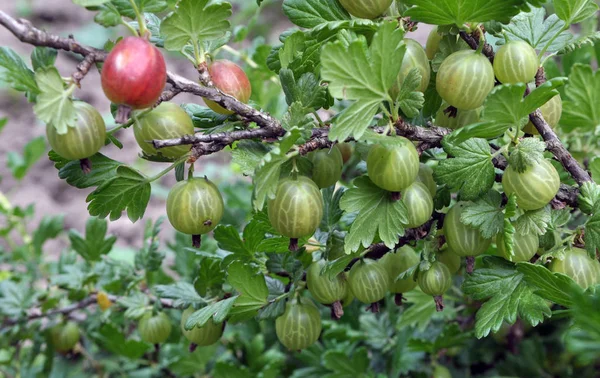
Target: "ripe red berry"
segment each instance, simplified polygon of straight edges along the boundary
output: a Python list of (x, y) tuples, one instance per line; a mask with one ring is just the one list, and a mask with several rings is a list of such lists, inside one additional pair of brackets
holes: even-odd
[[(224, 93), (232, 96), (241, 102), (246, 103), (249, 101), (251, 94), (251, 84), (245, 72), (236, 64), (227, 60), (219, 60), (213, 62), (208, 69), (212, 81), (215, 87)], [(215, 112), (221, 114), (233, 114), (233, 112), (222, 107), (213, 101), (205, 99), (206, 105)]]
[(111, 102), (120, 105), (125, 105), (133, 109), (141, 109), (153, 106), (159, 98), (166, 83), (166, 65), (162, 53), (154, 46), (145, 39), (137, 37), (126, 37), (115, 46), (106, 59), (102, 69), (101, 80), (104, 93)]

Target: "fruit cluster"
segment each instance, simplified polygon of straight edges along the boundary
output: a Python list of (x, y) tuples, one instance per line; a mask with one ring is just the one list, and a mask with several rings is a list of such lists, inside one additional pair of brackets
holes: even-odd
[[(328, 262), (335, 259), (333, 255), (315, 260), (307, 267), (306, 286), (314, 301), (332, 308), (333, 317), (343, 316), (343, 309), (356, 299), (376, 311), (378, 303), (389, 293), (395, 294), (397, 304), (401, 304), (402, 294), (419, 287), (422, 292), (434, 297), (438, 310), (443, 310), (442, 296), (452, 285), (454, 276), (461, 268), (461, 257), (467, 257), (467, 273), (472, 271), (474, 257), (492, 252), (514, 263), (530, 261), (540, 249), (538, 235), (515, 233), (513, 250), (509, 251), (502, 232), (493, 240), (463, 221), (467, 202), (459, 201), (447, 209), (443, 223), (441, 249), (431, 257), (420, 256), (409, 244), (387, 253), (379, 261), (362, 255), (353, 261), (350, 269), (330, 278), (324, 272)], [(176, 160), (190, 153), (189, 144), (156, 149), (149, 141), (176, 138), (195, 133), (192, 118), (180, 107), (170, 102), (159, 102), (167, 80), (166, 65), (161, 52), (143, 37), (128, 37), (119, 42), (106, 58), (102, 71), (102, 87), (108, 99), (118, 106), (117, 122), (126, 122), (132, 110), (134, 136), (144, 154)], [(493, 64), (479, 51), (459, 50), (446, 57), (438, 68), (434, 87), (444, 101), (434, 117), (435, 125), (456, 129), (478, 122), (486, 99), (496, 84), (532, 83), (541, 64), (535, 50), (523, 41), (508, 41), (497, 50)], [(324, 213), (321, 189), (336, 185), (341, 180), (345, 163), (355, 155), (351, 143), (336, 143), (332, 148), (313, 151), (307, 154), (313, 168), (307, 176), (295, 170), (279, 181), (273, 197), (268, 200), (268, 218), (275, 231), (290, 239), (290, 251), (299, 250), (298, 240), (313, 235), (319, 227)], [(368, 177), (382, 192), (385, 201), (401, 201), (406, 208), (407, 220), (403, 226), (408, 229), (420, 228), (432, 218), (437, 187), (431, 166), (421, 162), (420, 155), (412, 141), (400, 136), (388, 136), (386, 141), (370, 146), (365, 160)], [(195, 245), (199, 246), (199, 237), (212, 231), (221, 221), (224, 211), (223, 199), (216, 185), (205, 177), (201, 178), (191, 176), (179, 182), (169, 192), (166, 205), (167, 218), (176, 230), (194, 237)], [(507, 196), (514, 195), (519, 209), (525, 211), (538, 210), (549, 204), (559, 191), (560, 177), (550, 160), (542, 159), (523, 166), (508, 164), (502, 177), (502, 188)], [(62, 135), (50, 124), (47, 129), (49, 143), (58, 155), (70, 160), (83, 160), (97, 153), (105, 145), (106, 129), (99, 112), (85, 102), (75, 102), (78, 123)], [(322, 332), (320, 310), (310, 298), (295, 292), (275, 324), (277, 336), (283, 345), (291, 350), (300, 350), (312, 345)], [(443, 37), (435, 28), (429, 36), (426, 48), (410, 38), (403, 41), (406, 46), (396, 82), (389, 91), (396, 98), (410, 72), (418, 71), (421, 78), (417, 90), (425, 93), (432, 75), (431, 62)], [(239, 66), (229, 61), (215, 61), (207, 67), (212, 84), (223, 93), (245, 103), (251, 98), (251, 86), (247, 76)], [(568, 275), (584, 288), (600, 281), (600, 263), (590, 258), (584, 250), (576, 248), (551, 261), (550, 270)], [(171, 322), (164, 313), (147, 313), (140, 319), (138, 328), (141, 339), (155, 345), (167, 340), (171, 332)], [(194, 310), (191, 306), (182, 313), (181, 331), (191, 343), (202, 346), (216, 343), (223, 333), (225, 322), (215, 323), (211, 318), (204, 326), (186, 330), (184, 326)], [(340, 0), (341, 5), (354, 17), (374, 19), (388, 9), (393, 0), (362, 1)], [(79, 330), (70, 323), (52, 328), (52, 338), (58, 351), (71, 350), (79, 339)], [(561, 117), (562, 103), (558, 94), (539, 109), (550, 126), (555, 127)], [(206, 105), (215, 112), (226, 115), (234, 113), (207, 98)], [(530, 122), (522, 130), (528, 134), (538, 133)], [(155, 107), (150, 113), (138, 111)]]

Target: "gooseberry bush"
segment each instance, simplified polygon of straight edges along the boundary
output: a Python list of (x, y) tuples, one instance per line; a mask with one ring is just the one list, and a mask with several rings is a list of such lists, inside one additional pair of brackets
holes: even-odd
[[(22, 178), (47, 143), (56, 178), (88, 192), (85, 231), (63, 231), (63, 217), (46, 213), (35, 230), (28, 227), (34, 209), (15, 206), (0, 192), (1, 234), (7, 244), (0, 244), (0, 376), (92, 376), (331, 377), (596, 376), (600, 357), (600, 202), (598, 136), (600, 95), (598, 5), (594, 0), (401, 0), (299, 0), (240, 2), (197, 0), (72, 0), (105, 28), (120, 26), (120, 36), (98, 49), (0, 11), (0, 24), (24, 44), (35, 46), (30, 62), (8, 47), (0, 48), (1, 79), (26, 97), (38, 119), (46, 125), (46, 141), (32, 141), (9, 165), (15, 178)], [(117, 237), (108, 232), (108, 224), (126, 215), (131, 222), (145, 221), (144, 245), (130, 261), (115, 256)], [(273, 45), (252, 31), (265, 9), (281, 11), (293, 25)], [(140, 147), (127, 153), (160, 168), (155, 176), (109, 157), (129, 132)], [(155, 187), (169, 174), (177, 181), (164, 196), (164, 217), (152, 219), (144, 214)], [(222, 151), (239, 177), (234, 183), (210, 176), (208, 156)], [(99, 110), (79, 97), (83, 90), (100, 90), (113, 106)], [(164, 57), (186, 60), (196, 74), (186, 78), (174, 72)], [(80, 59), (70, 72), (59, 71), (55, 60), (60, 53)], [(67, 240), (68, 247), (50, 260), (46, 240)], [(87, 88), (86, 74), (98, 69), (102, 88)], [(425, 47), (411, 37), (418, 28), (431, 30)], [(174, 240), (161, 245), (159, 231), (175, 233)], [(235, 18), (242, 11), (254, 18)]]

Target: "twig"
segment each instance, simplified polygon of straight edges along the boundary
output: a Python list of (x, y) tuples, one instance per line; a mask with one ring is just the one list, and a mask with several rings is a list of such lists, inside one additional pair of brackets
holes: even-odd
[(96, 62), (96, 57), (94, 53), (91, 53), (84, 58), (77, 66), (77, 70), (72, 76), (74, 83), (79, 87), (82, 80), (88, 73), (93, 64)]
[[(83, 309), (92, 305), (97, 304), (98, 293), (92, 293), (87, 297), (80, 301), (61, 308), (59, 308), (44, 312), (41, 307), (34, 307), (28, 310), (26, 319), (7, 319), (3, 321), (0, 330), (1, 331), (6, 328), (17, 324), (43, 318), (48, 318), (59, 315), (67, 315), (73, 312)], [(163, 307), (172, 308), (174, 307), (172, 301), (167, 299), (160, 299), (161, 303)], [(115, 304), (120, 298), (114, 295), (107, 295), (109, 300)], [(153, 302), (158, 299), (154, 297), (148, 297)]]

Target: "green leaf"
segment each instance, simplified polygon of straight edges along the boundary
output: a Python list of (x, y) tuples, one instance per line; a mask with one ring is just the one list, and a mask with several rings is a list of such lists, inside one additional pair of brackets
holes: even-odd
[(328, 23), (337, 21), (350, 20), (350, 16), (341, 5), (338, 1), (307, 0), (285, 0), (283, 3), (283, 12), (292, 23), (304, 28), (311, 28), (323, 25)]
[(327, 277), (330, 280), (334, 280), (338, 275), (344, 271), (351, 261), (358, 257), (356, 254), (347, 254), (332, 261), (328, 261), (321, 270), (320, 274)]
[(569, 82), (565, 89), (567, 100), (563, 102), (563, 112), (560, 123), (562, 128), (569, 132), (579, 127), (585, 131), (593, 131), (600, 123), (600, 109), (597, 105), (600, 101), (600, 74), (597, 70), (595, 73), (590, 65), (575, 64), (572, 68), (569, 78)]
[(321, 190), (324, 202), (323, 214), (323, 218), (321, 222), (320, 229), (326, 231), (324, 230), (333, 231), (340, 220), (344, 212), (340, 208), (340, 201), (345, 191), (343, 188), (337, 189), (333, 186)]
[(235, 261), (229, 265), (227, 270), (228, 274), (228, 282), (240, 295), (235, 302), (232, 311), (232, 322), (248, 319), (256, 315), (259, 309), (268, 304), (267, 298), (269, 293), (264, 276), (256, 271), (249, 265), (239, 261)]
[[(142, 15), (144, 12), (153, 13), (157, 13), (166, 10), (167, 6), (167, 2), (164, 0), (134, 0), (139, 11)], [(120, 14), (131, 19), (136, 19), (136, 14), (131, 4), (131, 0), (111, 0), (112, 3), (118, 10)]]
[(406, 117), (412, 118), (418, 115), (424, 104), (424, 94), (418, 90), (421, 82), (421, 75), (418, 68), (413, 68), (408, 74), (401, 85), (399, 93), (396, 100), (398, 105)]
[(512, 18), (509, 25), (504, 26), (503, 31), (510, 40), (521, 40), (531, 45), (534, 49), (543, 50), (548, 44), (547, 52), (555, 52), (560, 50), (573, 40), (573, 36), (568, 30), (564, 30), (565, 22), (560, 20), (554, 13), (544, 20), (546, 12), (545, 8), (534, 8), (529, 12), (523, 12)]
[(596, 259), (596, 254), (598, 249), (600, 249), (600, 213), (596, 212), (592, 216), (588, 218), (585, 224), (585, 233), (584, 237), (585, 247), (591, 259)]
[(554, 89), (561, 86), (566, 82), (566, 78), (553, 78), (531, 92), (527, 97), (523, 97), (526, 88), (525, 84), (517, 84), (496, 86), (488, 96), (485, 102), (480, 122), (460, 128), (452, 133), (449, 137), (458, 142), (464, 141), (473, 137), (479, 137), (489, 139), (499, 137), (510, 128), (522, 128), (528, 121), (528, 115), (559, 93)]
[(403, 294), (406, 304), (410, 304), (410, 306), (407, 310), (403, 311), (401, 317), (400, 317), (396, 326), (397, 329), (402, 329), (409, 326), (414, 327), (422, 331), (426, 329), (432, 319), (436, 314), (436, 306), (430, 295), (426, 294), (419, 290), (413, 290)]
[(474, 138), (460, 144), (456, 145), (444, 139), (442, 143), (445, 151), (454, 158), (447, 159), (441, 161), (434, 171), (435, 181), (441, 184), (446, 184), (451, 188), (456, 190), (460, 188), (460, 195), (462, 200), (472, 200), (476, 199), (491, 188), (495, 179), (495, 172), (489, 145), (486, 140), (482, 139)]
[(546, 144), (541, 140), (534, 138), (524, 138), (511, 153), (507, 163), (519, 172), (524, 172), (529, 167), (541, 162), (544, 158), (543, 154), (546, 148)]
[(67, 181), (68, 184), (80, 189), (87, 188), (100, 185), (116, 176), (117, 168), (123, 165), (123, 164), (98, 153), (89, 158), (92, 164), (92, 171), (87, 175), (81, 170), (80, 161), (69, 161), (62, 158), (53, 151), (49, 151), (49, 159), (55, 162), (55, 166), (59, 171), (59, 177)]
[(357, 139), (361, 137), (378, 111), (382, 101), (391, 101), (389, 91), (396, 79), (401, 66), (388, 63), (392, 61), (401, 61), (406, 49), (406, 45), (402, 43), (403, 32), (392, 23), (386, 22), (380, 28), (375, 35), (369, 49), (364, 38), (357, 38), (347, 46), (341, 41), (327, 44), (323, 49), (321, 57), (321, 74), (324, 80), (329, 82), (329, 91), (333, 97), (342, 99), (355, 100), (353, 104), (341, 113), (339, 118), (335, 120), (329, 134), (330, 139), (343, 141), (352, 136)]
[(237, 164), (240, 168), (242, 173), (247, 176), (252, 175), (264, 156), (269, 152), (268, 148), (263, 143), (249, 140), (244, 140), (236, 144), (235, 149), (232, 150), (232, 157), (233, 163)]
[(38, 256), (42, 253), (42, 247), (46, 241), (57, 237), (63, 230), (64, 226), (64, 215), (58, 216), (44, 216), (36, 229), (33, 234), (33, 238), (32, 243), (35, 251)]
[(575, 283), (571, 278), (563, 274), (558, 273), (554, 273), (542, 265), (537, 265), (524, 262), (517, 264), (517, 271), (523, 274), (526, 282), (534, 291), (538, 295), (545, 299), (566, 307), (572, 307), (574, 295), (581, 294), (583, 291), (580, 286)]
[(173, 306), (179, 308), (185, 308), (195, 304), (204, 304), (207, 302), (200, 296), (199, 296), (192, 284), (185, 282), (179, 282), (169, 285), (159, 285), (155, 286), (156, 293), (161, 298), (174, 299)]
[(345, 250), (347, 254), (356, 251), (362, 246), (368, 247), (378, 235), (388, 248), (393, 248), (398, 241), (399, 237), (404, 235), (404, 225), (408, 222), (407, 215), (408, 210), (402, 201), (392, 201), (390, 193), (374, 185), (367, 176), (362, 176), (354, 180), (355, 187), (350, 189), (345, 192), (340, 202), (340, 208), (347, 212), (358, 212), (356, 217), (345, 240)]
[(105, 238), (108, 227), (107, 220), (91, 217), (86, 221), (86, 236), (84, 237), (77, 231), (74, 229), (69, 232), (69, 240), (70, 238), (72, 248), (83, 258), (88, 261), (99, 261), (101, 256), (109, 253), (117, 239), (116, 235)]
[(581, 49), (586, 46), (596, 46), (600, 41), (600, 31), (596, 31), (596, 32), (586, 35), (579, 36), (577, 39), (573, 40), (568, 44), (565, 45), (557, 54), (561, 55), (567, 54)]
[(267, 297), (269, 304), (258, 311), (259, 313), (257, 319), (260, 320), (273, 320), (282, 315), (285, 310), (286, 302), (283, 295), (285, 292), (285, 285), (279, 280), (267, 276), (265, 277), (269, 293), (268, 298)]
[(57, 54), (57, 50), (53, 48), (47, 47), (36, 47), (33, 52), (31, 56), (32, 65), (35, 72), (36, 71), (42, 68), (53, 67), (56, 60)]
[(113, 27), (118, 25), (122, 22), (122, 18), (120, 13), (116, 6), (111, 3), (107, 3), (102, 5), (98, 14), (94, 17), (94, 21), (99, 24), (105, 27)]
[(0, 281), (0, 314), (13, 318), (17, 318), (26, 313), (24, 312), (33, 305), (32, 301), (34, 300), (32, 289), (32, 287), (26, 283), (24, 284), (18, 284), (9, 280)]
[(209, 3), (209, 0), (182, 0), (179, 5), (176, 11), (164, 19), (160, 27), (161, 34), (165, 39), (165, 47), (167, 50), (178, 51), (182, 49), (188, 44), (196, 45), (207, 40), (217, 39), (223, 37), (230, 28), (230, 24), (228, 20), (232, 13), (230, 3)]
[(238, 299), (238, 296), (234, 296), (229, 298), (213, 303), (196, 311), (189, 316), (184, 326), (185, 330), (191, 330), (196, 327), (202, 327), (212, 318), (215, 323), (220, 323), (224, 321), (228, 315), (237, 299)]
[(59, 134), (63, 134), (67, 133), (69, 127), (75, 127), (77, 120), (77, 113), (71, 97), (72, 90), (65, 90), (63, 81), (59, 73), (56, 68), (52, 67), (38, 70), (35, 74), (35, 79), (40, 92), (37, 98), (37, 102), (34, 106), (33, 109), (37, 117), (46, 123), (54, 126)]
[(316, 110), (325, 106), (328, 101), (326, 87), (320, 85), (318, 78), (312, 72), (304, 73), (296, 83), (293, 71), (286, 69), (281, 69), (279, 74), (288, 105), (291, 105), (296, 102), (300, 102), (305, 109)]
[(0, 47), (0, 81), (7, 83), (15, 90), (23, 92), (28, 92), (35, 95), (40, 92), (35, 79), (34, 73), (29, 69), (25, 63), (17, 53), (8, 47)]
[(585, 182), (580, 188), (580, 192), (578, 197), (578, 201), (579, 207), (581, 211), (587, 214), (598, 213), (600, 209), (600, 186), (595, 183), (591, 182)]
[(461, 222), (467, 225), (469, 225), (480, 230), (484, 238), (489, 239), (504, 230), (504, 214), (502, 206), (501, 208), (502, 197), (500, 193), (494, 190), (490, 190), (488, 193), (474, 203), (466, 206), (461, 214)]
[(519, 7), (523, 5), (523, 0), (493, 0), (483, 1), (461, 0), (404, 0), (403, 4), (414, 7), (408, 9), (403, 15), (409, 17), (413, 20), (436, 25), (449, 25), (453, 24), (461, 27), (466, 23), (475, 23), (489, 21), (493, 20), (505, 23), (509, 21), (511, 17), (519, 13)]
[(197, 292), (202, 296), (206, 296), (213, 291), (220, 291), (225, 278), (225, 272), (221, 267), (222, 260), (219, 258), (214, 258), (204, 257), (199, 265), (199, 270), (196, 278), (194, 281), (194, 286)]
[(352, 377), (361, 376), (367, 372), (369, 368), (370, 362), (367, 347), (361, 347), (353, 351), (351, 355), (346, 351), (327, 350), (323, 356), (323, 366), (332, 371), (333, 371), (336, 377)]
[(151, 186), (146, 177), (138, 171), (126, 166), (119, 166), (116, 170), (116, 176), (102, 184), (87, 197), (86, 202), (89, 202), (88, 209), (90, 215), (103, 218), (109, 215), (111, 220), (120, 219), (122, 211), (127, 210), (128, 218), (133, 222), (142, 218), (150, 198)]
[(102, 325), (99, 331), (95, 332), (91, 335), (93, 339), (105, 349), (113, 353), (132, 359), (140, 359), (148, 349), (149, 345), (145, 342), (128, 339), (114, 326), (110, 322)]
[(236, 228), (230, 225), (219, 225), (214, 232), (214, 237), (218, 244), (221, 249), (232, 252), (235, 254), (252, 256), (252, 254), (246, 247), (244, 242), (241, 238)]
[(41, 136), (31, 140), (26, 144), (22, 155), (14, 151), (7, 152), (7, 165), (14, 177), (18, 180), (24, 178), (28, 170), (44, 155), (46, 148), (45, 138)]
[(486, 336), (491, 332), (497, 332), (504, 322), (512, 324), (516, 321), (517, 315), (533, 326), (535, 326), (543, 321), (545, 317), (550, 317), (551, 312), (544, 299), (534, 293), (524, 279), (524, 275), (516, 270), (513, 265), (498, 257), (484, 257), (484, 267), (477, 269), (465, 279), (462, 288), (464, 293), (471, 296), (475, 300), (487, 300), (477, 312), (476, 317), (475, 334), (478, 339)]
[(592, 16), (600, 9), (594, 0), (554, 0), (553, 2), (556, 15), (563, 20), (569, 25), (580, 22)]

